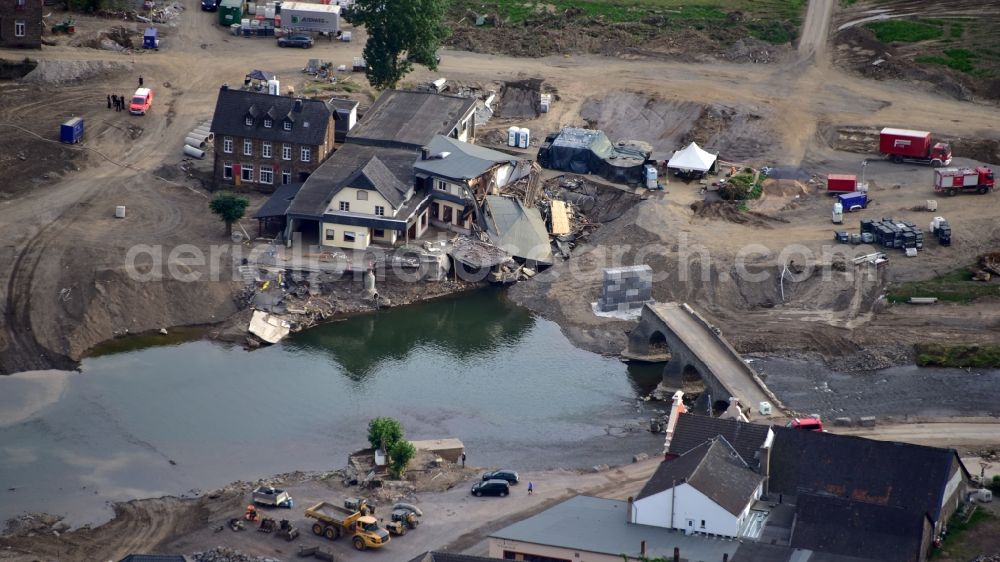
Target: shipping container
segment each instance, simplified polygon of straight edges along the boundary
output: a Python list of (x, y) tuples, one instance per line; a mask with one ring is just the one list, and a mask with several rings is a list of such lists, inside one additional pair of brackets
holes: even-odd
[(881, 131), (880, 138), (880, 153), (915, 158), (926, 157), (931, 147), (931, 132), (900, 129), (886, 128)]
[(60, 131), (60, 140), (62, 143), (71, 144), (79, 143), (82, 139), (84, 131), (84, 119), (77, 117), (69, 120), (61, 124)]
[(243, 0), (221, 0), (218, 8), (219, 20), (220, 25), (227, 27), (240, 23), (243, 17)]
[(853, 193), (839, 194), (837, 196), (838, 200), (842, 205), (843, 210), (847, 212), (854, 211), (866, 208), (868, 203), (867, 193), (862, 192), (851, 192)]
[(340, 6), (325, 4), (314, 4), (302, 2), (283, 2), (281, 6), (282, 25), (286, 30), (304, 32), (322, 32), (334, 34), (339, 30)]
[(827, 185), (828, 193), (849, 193), (857, 190), (857, 180), (855, 175), (841, 174), (829, 174), (828, 176)]

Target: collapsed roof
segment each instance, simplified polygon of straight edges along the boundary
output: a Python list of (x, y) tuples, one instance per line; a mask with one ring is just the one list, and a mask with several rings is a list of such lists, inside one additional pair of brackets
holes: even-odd
[(594, 173), (613, 181), (628, 183), (638, 183), (643, 181), (643, 165), (648, 161), (653, 149), (650, 144), (639, 141), (620, 141), (613, 144), (603, 131), (567, 127), (555, 134), (549, 135), (539, 150), (537, 159), (540, 165), (547, 168), (582, 174)]

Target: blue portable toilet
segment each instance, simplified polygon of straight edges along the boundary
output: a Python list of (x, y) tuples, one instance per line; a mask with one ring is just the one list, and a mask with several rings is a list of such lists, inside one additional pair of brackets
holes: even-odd
[(74, 144), (79, 142), (82, 138), (84, 130), (84, 119), (77, 117), (75, 117), (61, 124), (60, 131), (60, 142), (68, 144)]
[(157, 33), (157, 29), (154, 27), (149, 27), (144, 31), (143, 40), (143, 47), (146, 49), (156, 49), (158, 45)]

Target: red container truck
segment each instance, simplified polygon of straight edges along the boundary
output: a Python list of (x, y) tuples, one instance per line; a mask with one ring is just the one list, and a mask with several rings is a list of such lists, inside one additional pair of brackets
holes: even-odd
[(936, 167), (948, 166), (952, 159), (952, 152), (949, 144), (934, 141), (930, 132), (890, 128), (885, 128), (881, 130), (879, 142), (880, 153), (894, 162), (909, 162), (926, 164)]
[(944, 193), (952, 197), (960, 192), (976, 192), (984, 194), (995, 189), (994, 173), (990, 168), (981, 166), (974, 169), (968, 168), (946, 168), (935, 170), (934, 189), (936, 193)]
[(843, 174), (828, 174), (827, 183), (827, 190), (829, 194), (844, 193), (850, 193), (858, 190), (857, 185), (857, 180), (855, 175)]

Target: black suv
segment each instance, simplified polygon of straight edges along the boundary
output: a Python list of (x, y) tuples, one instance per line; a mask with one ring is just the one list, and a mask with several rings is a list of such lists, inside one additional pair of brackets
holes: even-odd
[(519, 476), (517, 472), (509, 469), (505, 469), (483, 474), (482, 479), (483, 481), (492, 480), (503, 480), (507, 482), (511, 485), (516, 485), (519, 481)]
[(471, 492), (474, 496), (479, 497), (486, 495), (493, 495), (503, 497), (507, 496), (509, 493), (509, 486), (506, 480), (486, 480), (473, 485)]

